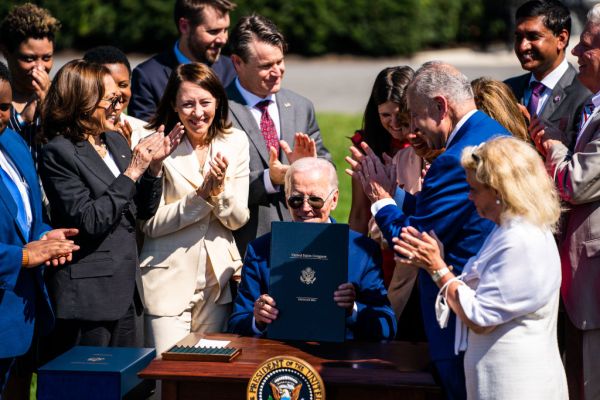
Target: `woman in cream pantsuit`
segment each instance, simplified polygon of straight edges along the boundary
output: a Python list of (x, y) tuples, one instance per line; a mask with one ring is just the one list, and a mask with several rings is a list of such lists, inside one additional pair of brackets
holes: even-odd
[(164, 162), (163, 174), (164, 184), (162, 199), (156, 214), (144, 223), (142, 228), (145, 238), (141, 255), (142, 279), (145, 293), (146, 311), (145, 322), (147, 346), (155, 346), (159, 355), (190, 332), (225, 332), (232, 300), (229, 282), (232, 277), (240, 275), (242, 262), (231, 232), (244, 225), (249, 220), (248, 199), (249, 160), (248, 141), (244, 132), (231, 127), (227, 122), (228, 106), (225, 92), (218, 79), (209, 68), (202, 64), (193, 63), (180, 66), (172, 73), (155, 117), (149, 127), (164, 125), (168, 127), (180, 121), (184, 124), (186, 134), (179, 147)]

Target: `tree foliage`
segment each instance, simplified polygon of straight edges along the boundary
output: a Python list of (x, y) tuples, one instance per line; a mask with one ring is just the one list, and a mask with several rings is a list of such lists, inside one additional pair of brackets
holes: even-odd
[[(440, 47), (462, 42), (477, 43), (505, 38), (507, 25), (506, 7), (492, 0), (244, 0), (237, 0), (238, 6), (232, 15), (232, 25), (239, 16), (255, 12), (271, 18), (285, 34), (292, 53), (311, 56), (331, 53), (369, 55), (374, 56), (405, 55), (427, 47)], [(177, 34), (172, 16), (173, 0), (40, 0), (34, 2), (49, 9), (63, 23), (63, 29), (57, 41), (58, 47), (84, 50), (99, 44), (114, 44), (127, 51), (156, 52), (173, 42)], [(24, 1), (5, 0), (0, 3), (0, 17), (5, 16), (11, 6)]]

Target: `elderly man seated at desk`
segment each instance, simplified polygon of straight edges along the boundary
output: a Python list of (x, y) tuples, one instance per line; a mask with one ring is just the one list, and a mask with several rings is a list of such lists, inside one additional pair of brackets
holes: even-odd
[[(349, 234), (348, 273), (349, 282), (341, 284), (332, 295), (337, 305), (347, 310), (346, 327), (346, 337), (361, 340), (377, 340), (394, 338), (396, 331), (396, 318), (390, 306), (382, 279), (380, 254), (376, 243), (365, 236), (351, 230)], [(268, 325), (277, 318), (278, 312), (275, 299), (268, 295), (271, 232), (249, 242), (242, 270), (242, 279), (229, 323), (229, 332), (245, 335), (263, 335)], [(334, 167), (329, 161), (313, 157), (299, 159), (291, 165), (285, 176), (285, 191), (287, 204), (294, 222), (325, 223), (335, 222), (330, 216), (330, 212), (336, 207), (339, 195), (337, 175)]]

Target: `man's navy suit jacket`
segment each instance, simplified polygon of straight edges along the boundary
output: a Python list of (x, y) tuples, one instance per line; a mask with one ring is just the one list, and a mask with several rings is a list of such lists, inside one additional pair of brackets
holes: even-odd
[[(170, 49), (162, 53), (156, 55), (142, 63), (133, 70), (131, 86), (132, 90), (132, 96), (128, 108), (129, 115), (147, 121), (154, 115), (165, 89), (172, 70), (176, 68), (179, 64), (172, 47)], [(232, 82), (236, 75), (233, 65), (230, 58), (222, 55), (211, 67), (225, 88), (230, 82)]]
[[(510, 134), (504, 127), (482, 112), (477, 111), (464, 124), (442, 154), (433, 162), (424, 179), (422, 191), (415, 196), (407, 194), (402, 209), (392, 205), (382, 208), (375, 217), (377, 223), (390, 244), (391, 239), (398, 236), (402, 227), (412, 226), (421, 231), (433, 230), (444, 245), (444, 258), (446, 263), (454, 267), (454, 273), (458, 275), (469, 258), (475, 255), (494, 226), (493, 222), (480, 218), (473, 204), (468, 198), (469, 186), (466, 181), (466, 174), (460, 163), (462, 152), (465, 147), (478, 145), (496, 136)], [(455, 317), (452, 317), (446, 329), (440, 329), (435, 316), (434, 303), (439, 289), (424, 270), (420, 270), (419, 285), (423, 318), (432, 360), (436, 361), (454, 357)]]
[[(354, 284), (356, 291), (357, 318), (355, 323), (346, 327), (351, 330), (354, 339), (367, 340), (394, 339), (396, 331), (396, 318), (387, 298), (387, 293), (382, 279), (380, 250), (375, 242), (357, 232), (350, 230), (349, 234), (348, 273), (348, 281)], [(255, 334), (252, 328), (253, 311), (254, 303), (259, 296), (269, 292), (270, 269), (269, 260), (271, 241), (271, 233), (267, 233), (248, 244), (247, 250), (242, 271), (242, 280), (234, 304), (234, 308), (228, 324), (229, 332), (250, 336)]]
[(32, 222), (29, 234), (26, 238), (17, 222), (17, 205), (5, 184), (0, 179), (0, 358), (11, 358), (25, 353), (30, 347), (36, 319), (42, 333), (48, 332), (52, 328), (54, 319), (43, 279), (43, 267), (22, 268), (22, 248), (29, 242), (37, 239), (51, 228), (43, 222), (43, 214), (39, 181), (28, 146), (16, 132), (8, 128), (0, 136), (0, 149), (6, 157), (10, 158), (29, 187)]

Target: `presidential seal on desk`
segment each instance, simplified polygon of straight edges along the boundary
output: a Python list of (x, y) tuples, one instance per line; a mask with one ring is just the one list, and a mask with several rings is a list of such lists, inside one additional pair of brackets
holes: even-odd
[(249, 381), (247, 389), (247, 400), (325, 400), (325, 391), (324, 384), (321, 377), (311, 365), (305, 361), (296, 357), (288, 356), (278, 356), (269, 359), (262, 363), (257, 369)]

